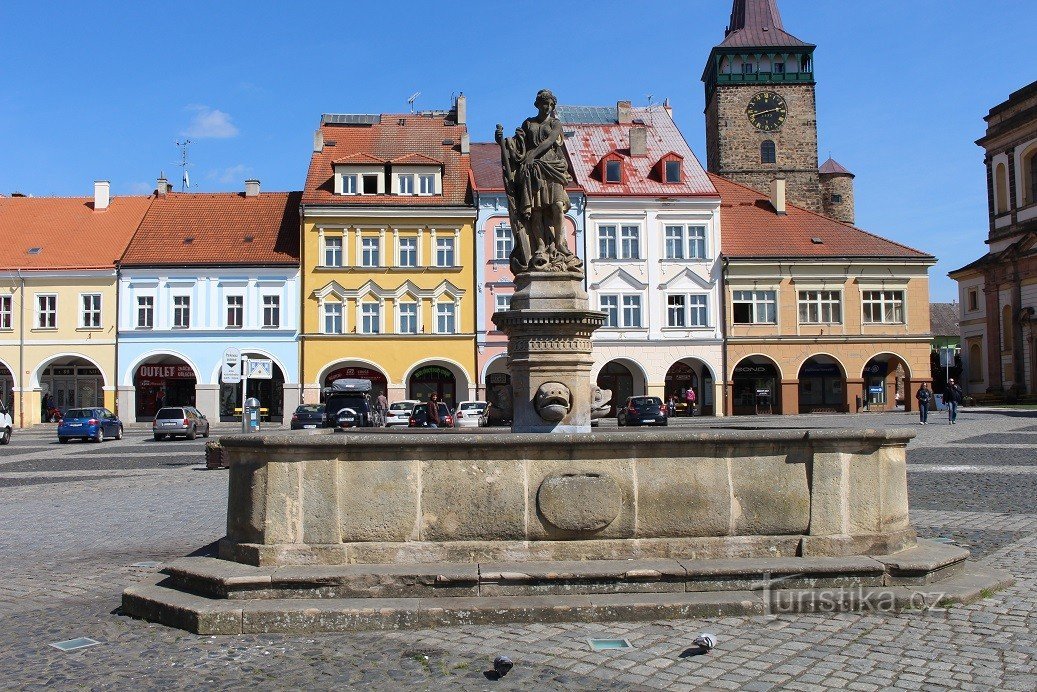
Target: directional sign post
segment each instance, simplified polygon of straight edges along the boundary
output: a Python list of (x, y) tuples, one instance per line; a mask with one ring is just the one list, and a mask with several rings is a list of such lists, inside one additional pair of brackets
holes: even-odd
[(225, 384), (236, 384), (240, 382), (242, 377), (241, 362), (241, 353), (239, 349), (232, 347), (225, 349), (221, 370), (221, 381)]
[(250, 379), (272, 379), (273, 375), (273, 362), (269, 359), (248, 359), (247, 377)]

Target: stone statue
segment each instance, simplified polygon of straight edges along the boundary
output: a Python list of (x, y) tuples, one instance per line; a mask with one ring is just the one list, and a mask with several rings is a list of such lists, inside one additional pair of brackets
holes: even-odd
[(611, 410), (612, 390), (607, 390), (595, 385), (592, 389), (591, 418), (595, 420), (602, 418), (607, 417)]
[(565, 384), (558, 382), (544, 382), (537, 390), (534, 400), (534, 406), (539, 416), (545, 421), (554, 422), (560, 421), (568, 414), (572, 407), (572, 393)]
[(510, 219), (514, 242), (510, 263), (513, 274), (517, 275), (532, 271), (555, 272), (569, 272), (582, 275), (583, 267), (581, 260), (569, 250), (566, 240), (564, 219), (571, 206), (565, 187), (571, 180), (566, 156), (561, 122), (554, 115), (557, 99), (550, 90), (539, 90), (534, 104), (538, 111), (537, 116), (526, 119), (511, 138), (503, 137), (503, 126), (498, 124), (495, 138), (501, 149), (504, 184), (508, 199)]

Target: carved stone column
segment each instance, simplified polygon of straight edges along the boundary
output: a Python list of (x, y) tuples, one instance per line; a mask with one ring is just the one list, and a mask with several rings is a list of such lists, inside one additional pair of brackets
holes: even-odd
[(516, 291), (512, 297), (509, 310), (494, 314), (492, 320), (508, 337), (508, 356), (513, 394), (513, 432), (589, 432), (591, 428), (592, 369), (591, 334), (605, 323), (605, 313), (590, 310), (581, 274), (562, 272), (529, 272), (516, 276)]

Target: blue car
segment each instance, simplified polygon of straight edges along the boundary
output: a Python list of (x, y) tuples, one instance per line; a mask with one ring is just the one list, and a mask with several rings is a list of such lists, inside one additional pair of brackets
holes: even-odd
[(67, 410), (57, 428), (58, 439), (60, 443), (67, 443), (70, 439), (77, 438), (87, 441), (102, 442), (107, 438), (122, 439), (123, 435), (123, 424), (113, 413), (105, 408), (80, 408)]

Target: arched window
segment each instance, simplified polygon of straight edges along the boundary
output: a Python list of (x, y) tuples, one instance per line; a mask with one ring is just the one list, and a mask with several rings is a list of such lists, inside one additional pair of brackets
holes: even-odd
[(1007, 170), (1005, 163), (998, 163), (995, 170), (995, 177), (994, 181), (995, 189), (995, 209), (997, 214), (1001, 214), (1006, 213), (1009, 209), (1008, 201), (1009, 197)]
[(1011, 353), (1013, 350), (1013, 313), (1012, 306), (1007, 305), (1002, 308), (1002, 327), (1003, 343), (1002, 348), (1004, 353)]
[(1024, 196), (1025, 204), (1029, 205), (1037, 202), (1037, 146), (1033, 146), (1024, 156), (1022, 161)]
[(983, 381), (982, 359), (982, 351), (979, 343), (974, 343), (970, 345), (968, 355), (969, 359), (968, 368), (970, 381), (975, 382), (979, 382)]
[(775, 143), (771, 140), (764, 140), (761, 145), (761, 163), (776, 163), (776, 150)]

